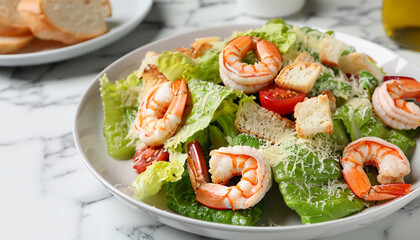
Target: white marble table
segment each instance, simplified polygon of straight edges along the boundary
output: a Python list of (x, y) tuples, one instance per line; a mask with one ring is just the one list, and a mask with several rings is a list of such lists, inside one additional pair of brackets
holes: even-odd
[[(203, 239), (203, 237), (187, 233), (164, 225), (141, 213), (132, 210), (110, 194), (94, 176), (86, 168), (79, 157), (72, 138), (73, 119), (79, 99), (95, 75), (109, 64), (130, 51), (147, 43), (172, 35), (200, 28), (235, 23), (264, 23), (266, 19), (256, 19), (240, 14), (236, 9), (234, 1), (224, 0), (159, 0), (154, 3), (152, 10), (144, 21), (128, 36), (116, 43), (87, 55), (58, 63), (27, 67), (0, 68), (0, 239), (31, 239), (35, 240), (54, 239), (68, 240), (101, 239), (123, 240), (136, 239)], [(309, 0), (303, 11), (285, 20), (339, 31), (364, 38), (389, 48), (420, 67), (420, 53), (401, 49), (386, 37), (381, 25), (380, 7), (381, 1), (363, 1)], [(417, 231), (420, 220), (420, 198), (417, 198), (402, 209), (378, 222), (355, 231), (327, 238), (344, 240), (363, 239), (377, 240), (382, 239), (420, 239)]]

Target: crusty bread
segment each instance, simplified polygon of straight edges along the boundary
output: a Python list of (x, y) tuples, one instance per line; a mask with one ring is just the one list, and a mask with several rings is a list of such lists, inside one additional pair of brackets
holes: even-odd
[(324, 37), (321, 42), (320, 57), (320, 59), (321, 63), (328, 66), (337, 67), (338, 65), (339, 60), (343, 52), (347, 47), (347, 44), (344, 43), (332, 37)]
[(0, 36), (0, 54), (6, 54), (11, 53), (20, 49), (24, 47), (32, 41), (33, 37), (33, 35), (29, 35), (25, 36)]
[(260, 106), (252, 101), (244, 101), (240, 103), (238, 111), (236, 115), (236, 119), (234, 123), (239, 132), (253, 135), (259, 138), (267, 140), (273, 142), (273, 143), (279, 141), (280, 138), (286, 134), (294, 131), (294, 122), (286, 118), (281, 117), (280, 115)]
[(191, 58), (197, 58), (203, 55), (209, 50), (213, 48), (213, 43), (216, 42), (220, 41), (220, 37), (209, 37), (205, 38), (198, 38), (193, 42), (192, 43), (189, 48), (180, 47), (173, 50), (175, 52), (179, 52)]
[(294, 117), (296, 118), (296, 132), (300, 138), (306, 138), (314, 135), (318, 133), (324, 133), (331, 134), (333, 130), (333, 123), (332, 116), (330, 108), (330, 103), (327, 95), (319, 95), (319, 96), (307, 99), (305, 101), (298, 103), (295, 107)]
[(17, 6), (20, 0), (0, 0), (0, 36), (26, 36), (30, 34), (30, 30), (22, 18), (17, 10)]
[(291, 89), (299, 92), (308, 93), (312, 88), (316, 80), (322, 69), (320, 65), (315, 63), (301, 62), (298, 62), (291, 64), (284, 67), (276, 78), (275, 83), (279, 86), (286, 89)]
[(340, 57), (338, 67), (341, 70), (346, 73), (357, 74), (359, 74), (361, 70), (365, 70), (369, 72), (376, 78), (380, 81), (382, 81), (384, 74), (376, 67), (371, 64), (369, 58), (366, 54), (357, 52), (354, 52), (347, 55)]
[(104, 34), (107, 30), (107, 26), (103, 18), (111, 15), (111, 8), (108, 0), (21, 0), (18, 6), (18, 10), (25, 22), (36, 37), (42, 39), (59, 41), (68, 44), (72, 44), (84, 41)]
[(144, 69), (142, 76), (143, 80), (142, 81), (142, 87), (140, 95), (140, 99), (141, 99), (155, 86), (162, 83), (169, 81), (158, 69), (158, 66), (154, 64), (148, 64)]
[(301, 53), (295, 58), (294, 63), (303, 62), (315, 63), (313, 62), (315, 62), (314, 58), (307, 52), (305, 51)]
[(139, 77), (140, 79), (143, 75), (143, 73), (146, 67), (150, 64), (156, 64), (156, 62), (159, 56), (159, 54), (153, 51), (147, 51), (144, 58), (141, 62), (141, 64), (138, 71)]
[(331, 90), (324, 90), (319, 94), (322, 95), (326, 95), (328, 98), (331, 112), (333, 112), (337, 109), (336, 104), (336, 100), (334, 96), (330, 91)]

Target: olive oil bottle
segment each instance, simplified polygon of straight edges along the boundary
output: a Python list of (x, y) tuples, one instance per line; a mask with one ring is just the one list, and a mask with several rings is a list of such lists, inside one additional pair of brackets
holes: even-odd
[(420, 0), (384, 0), (382, 8), (382, 19), (385, 30), (387, 35), (398, 44), (403, 47), (410, 48), (415, 50), (420, 51)]

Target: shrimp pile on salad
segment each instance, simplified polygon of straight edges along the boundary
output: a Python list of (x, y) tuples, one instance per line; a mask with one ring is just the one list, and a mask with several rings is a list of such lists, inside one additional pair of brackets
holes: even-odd
[(360, 211), (366, 207), (408, 194), (412, 186), (403, 180), (410, 172), (410, 163), (406, 156), (415, 145), (420, 123), (420, 107), (404, 98), (420, 98), (420, 83), (413, 78), (401, 76), (386, 76), (371, 58), (335, 38), (333, 31), (323, 32), (307, 27), (298, 27), (287, 24), (281, 19), (273, 19), (260, 28), (243, 32), (234, 32), (232, 36), (224, 40), (214, 37), (198, 39), (188, 48), (180, 48), (160, 53), (148, 52), (137, 71), (122, 80), (111, 83), (105, 74), (100, 80), (100, 88), (104, 111), (104, 131), (109, 155), (116, 159), (132, 159), (134, 168), (139, 174), (132, 184), (137, 199), (143, 200), (166, 190), (166, 203), (171, 210), (185, 216), (215, 222), (239, 225), (255, 225), (262, 219), (265, 194), (273, 187), (278, 188), (285, 204), (298, 213), (304, 224), (321, 222), (341, 218)]

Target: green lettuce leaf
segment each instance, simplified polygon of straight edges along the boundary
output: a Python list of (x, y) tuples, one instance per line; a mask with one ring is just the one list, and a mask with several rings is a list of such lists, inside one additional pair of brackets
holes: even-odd
[(318, 77), (311, 91), (312, 96), (313, 95), (319, 95), (322, 91), (327, 90), (329, 90), (334, 96), (337, 100), (337, 105), (341, 100), (341, 102), (347, 100), (352, 96), (351, 92), (352, 90), (352, 86), (348, 83), (336, 80), (330, 74), (326, 73), (321, 73)]
[(351, 140), (354, 141), (362, 137), (378, 137), (396, 145), (405, 153), (416, 144), (416, 141), (412, 139), (414, 131), (404, 131), (392, 129), (388, 127), (375, 115), (373, 113), (372, 107), (368, 99), (363, 99), (355, 98), (339, 108), (337, 110), (333, 115), (334, 121), (341, 119), (345, 126), (346, 130), (350, 135)]
[(406, 154), (408, 150), (416, 145), (416, 141), (406, 136), (401, 132), (393, 129), (389, 131), (388, 136), (384, 139), (387, 141), (396, 145)]
[(362, 70), (359, 74), (359, 88), (361, 88), (369, 94), (367, 95), (371, 96), (373, 93), (376, 87), (378, 87), (379, 83), (379, 81), (371, 74), (365, 70)]
[[(294, 181), (312, 183), (321, 183), (331, 179), (336, 179), (341, 176), (341, 169), (339, 163), (339, 155), (331, 148), (316, 149), (312, 143), (299, 143), (291, 141), (286, 141), (281, 144), (284, 159), (281, 160), (278, 165), (273, 168), (273, 171), (276, 182), (290, 181)], [(331, 140), (326, 138), (320, 142), (326, 144)], [(329, 157), (324, 157), (322, 154), (329, 150)]]
[(194, 68), (187, 68), (183, 75), (184, 79), (188, 82), (191, 79), (199, 79), (203, 81), (208, 81), (212, 82), (216, 84), (222, 82), (219, 71), (219, 51), (209, 50), (201, 57), (197, 58), (198, 66)]
[(238, 135), (232, 139), (232, 143), (229, 145), (234, 146), (238, 145), (243, 146), (248, 146), (257, 149), (262, 145), (266, 144), (266, 141), (262, 139), (259, 139), (251, 135), (247, 134), (240, 134)]
[(231, 96), (235, 98), (243, 96), (243, 94), (230, 88), (214, 84), (214, 83), (195, 79), (191, 79), (188, 84), (189, 91), (191, 95), (193, 103), (193, 107), (190, 113), (185, 120), (185, 125), (171, 138), (165, 144), (166, 147), (175, 151), (180, 151), (179, 147), (189, 139), (196, 132), (206, 128), (214, 118), (216, 111), (225, 99)]
[(245, 225), (247, 226), (256, 224), (257, 222), (261, 220), (263, 211), (263, 205), (262, 201), (250, 208), (241, 210), (221, 210), (209, 208), (198, 203), (195, 199), (195, 194), (191, 185), (190, 179), (187, 170), (182, 174), (182, 179), (176, 182), (169, 182), (166, 189), (167, 205), (170, 209), (182, 215), (189, 217), (207, 221), (221, 223), (237, 225)]
[(183, 72), (193, 71), (197, 68), (197, 64), (193, 60), (187, 56), (183, 54), (178, 52), (174, 52), (164, 51), (159, 56), (156, 62), (159, 70), (161, 72), (171, 81), (174, 81), (183, 77)]
[(350, 140), (345, 127), (342, 120), (340, 119), (333, 119), (333, 132), (330, 136), (332, 140), (333, 141), (339, 145), (340, 145), (340, 149), (344, 149), (344, 147), (350, 143)]
[(261, 27), (257, 29), (253, 30), (249, 30), (242, 35), (257, 37), (270, 41), (276, 44), (279, 49), (281, 53), (286, 53), (292, 45), (296, 40), (296, 34), (291, 31), (291, 26), (287, 24), (281, 19), (275, 19), (271, 20)]
[(373, 112), (371, 104), (369, 100), (364, 98), (353, 98), (345, 104), (337, 109), (333, 115), (333, 119), (341, 119), (343, 122), (350, 137), (351, 141), (357, 140), (366, 134), (362, 130), (363, 126), (369, 122), (373, 116)]
[(135, 191), (135, 197), (141, 200), (146, 198), (157, 194), (165, 183), (170, 182), (178, 181), (182, 176), (184, 169), (182, 161), (155, 161), (150, 165), (149, 165), (143, 173), (139, 174), (132, 184)]
[(130, 124), (133, 119), (129, 114), (137, 109), (138, 104), (136, 100), (138, 96), (139, 91), (137, 91), (139, 84), (140, 86), (141, 81), (137, 76), (137, 70), (126, 78), (115, 82), (114, 84), (110, 82), (106, 74), (99, 79), (100, 83), (100, 89), (104, 114), (104, 126), (103, 131), (106, 139), (108, 155), (116, 159), (128, 159), (134, 157), (136, 142), (128, 137), (127, 136)]
[(356, 51), (356, 49), (352, 46), (348, 45), (347, 47), (343, 52), (341, 56), (343, 56), (347, 55)]
[(279, 187), (287, 206), (296, 211), (300, 216), (303, 223), (305, 224), (322, 222), (341, 218), (357, 212), (363, 209), (364, 207), (363, 201), (354, 196), (354, 195), (343, 181), (341, 184), (338, 180), (317, 184), (313, 184), (300, 182), (286, 181), (280, 182)]
[(228, 145), (228, 142), (226, 138), (225, 139), (225, 135), (218, 127), (211, 125), (209, 127), (209, 134), (212, 145), (210, 147), (211, 151), (213, 149), (217, 149), (221, 147), (224, 147)]

